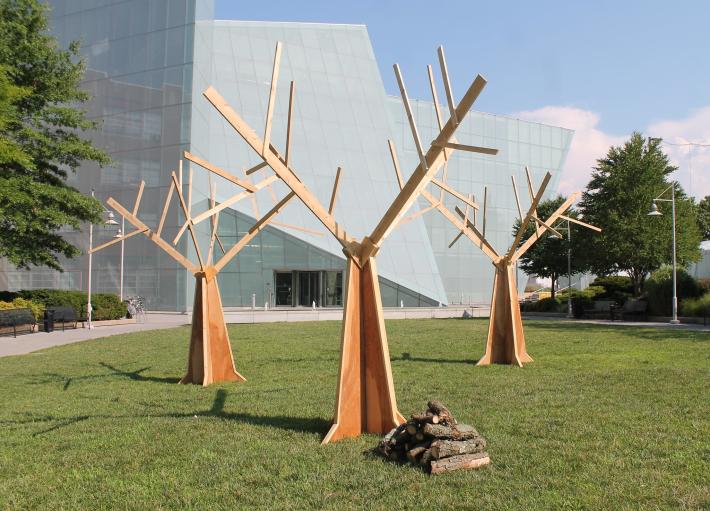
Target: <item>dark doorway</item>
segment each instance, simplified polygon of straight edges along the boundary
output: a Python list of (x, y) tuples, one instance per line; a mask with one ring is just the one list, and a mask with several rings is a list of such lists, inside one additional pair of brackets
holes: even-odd
[(292, 291), (293, 287), (293, 272), (276, 272), (275, 277), (275, 306), (293, 306), (293, 295)]
[(298, 293), (298, 305), (303, 306), (310, 306), (314, 301), (318, 307), (322, 304), (320, 298), (320, 272), (316, 271), (308, 271), (306, 272), (297, 272), (299, 288)]

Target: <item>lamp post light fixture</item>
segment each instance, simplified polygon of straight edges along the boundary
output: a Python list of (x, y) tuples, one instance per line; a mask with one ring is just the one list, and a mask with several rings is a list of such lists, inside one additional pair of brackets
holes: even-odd
[[(672, 261), (673, 279), (672, 315), (671, 324), (679, 324), (678, 315), (677, 284), (677, 269), (676, 254), (677, 250), (676, 241), (676, 218), (675, 195), (676, 182), (674, 181), (653, 200), (651, 206), (651, 211), (646, 215), (651, 216), (661, 216), (662, 214), (655, 202), (671, 202), (672, 208)], [(660, 198), (669, 190), (671, 190), (671, 199), (666, 199)]]
[[(92, 252), (93, 246), (93, 223), (89, 223), (89, 255), (88, 268), (87, 291), (87, 328), (91, 329), (93, 328), (92, 321), (91, 288), (92, 284), (92, 264), (93, 256)], [(118, 225), (118, 223), (115, 219), (114, 213), (104, 207), (103, 213), (106, 217), (103, 225)], [(95, 190), (91, 189), (91, 197), (95, 199)]]

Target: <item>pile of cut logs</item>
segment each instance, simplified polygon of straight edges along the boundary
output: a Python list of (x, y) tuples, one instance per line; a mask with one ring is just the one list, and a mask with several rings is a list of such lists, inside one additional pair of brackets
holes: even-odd
[(378, 447), (379, 452), (393, 461), (410, 463), (418, 465), (433, 474), (463, 469), (474, 469), (490, 464), (490, 459), (485, 451), (486, 441), (472, 426), (458, 423), (448, 409), (438, 401), (433, 400), (428, 403), (427, 410), (420, 414), (412, 415), (410, 420), (387, 433), (381, 441)]

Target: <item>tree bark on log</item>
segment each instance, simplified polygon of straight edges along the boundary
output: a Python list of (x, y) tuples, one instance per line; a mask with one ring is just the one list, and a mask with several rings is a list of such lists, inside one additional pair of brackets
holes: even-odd
[(472, 439), (463, 441), (441, 440), (434, 441), (431, 445), (431, 456), (433, 459), (437, 459), (466, 454), (479, 453), (484, 451), (486, 446), (485, 438), (481, 437), (479, 437)]
[(412, 420), (421, 424), (429, 423), (438, 424), (440, 420), (439, 416), (430, 412), (423, 414), (416, 414), (411, 416)]
[(447, 423), (455, 424), (457, 423), (453, 416), (447, 407), (444, 406), (440, 401), (436, 400), (432, 400), (427, 403), (428, 408), (434, 415), (438, 416), (440, 422)]
[(475, 469), (490, 464), (490, 459), (487, 453), (483, 452), (484, 453), (477, 453), (455, 456), (438, 460), (431, 460), (431, 474), (435, 474), (464, 469)]
[(426, 435), (441, 439), (467, 440), (478, 437), (480, 436), (476, 429), (471, 426), (463, 424), (456, 426), (447, 426), (440, 424), (425, 424), (423, 430)]

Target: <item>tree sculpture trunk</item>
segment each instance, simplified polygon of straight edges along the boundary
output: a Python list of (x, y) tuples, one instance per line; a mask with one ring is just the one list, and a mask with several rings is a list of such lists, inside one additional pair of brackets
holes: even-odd
[(485, 355), (480, 359), (477, 365), (486, 365), (494, 363), (522, 365), (533, 360), (527, 353), (513, 266), (503, 259), (496, 268), (487, 342)]
[(205, 386), (218, 382), (231, 381), (247, 381), (244, 377), (236, 371), (222, 308), (221, 300), (215, 273), (208, 267), (205, 272), (200, 272), (196, 274), (195, 292), (192, 327), (187, 374), (181, 379), (180, 384), (193, 383)]
[(322, 443), (326, 444), (343, 438), (357, 436), (364, 432), (384, 434), (406, 421), (397, 409), (386, 332), (385, 328), (375, 258), (370, 258), (360, 267), (349, 257), (347, 268), (346, 294), (342, 335), (341, 358), (336, 399), (336, 407), (334, 423)]

